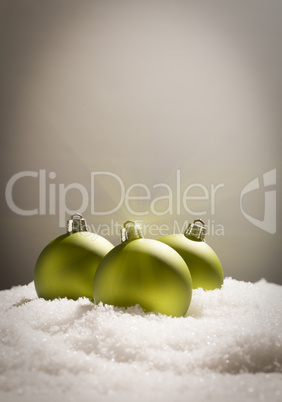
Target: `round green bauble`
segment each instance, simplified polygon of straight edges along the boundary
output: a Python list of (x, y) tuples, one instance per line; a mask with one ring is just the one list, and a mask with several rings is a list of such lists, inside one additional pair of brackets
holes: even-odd
[(93, 296), (95, 304), (100, 302), (107, 304), (123, 307), (133, 306), (139, 304), (146, 312), (157, 312), (171, 316), (184, 316), (188, 309), (191, 301), (192, 293), (192, 282), (190, 273), (185, 262), (177, 252), (167, 245), (152, 239), (144, 239), (139, 228), (133, 222), (129, 221), (124, 224), (124, 228), (122, 232), (122, 243), (111, 250), (101, 262), (98, 267), (94, 278), (93, 289)]
[(81, 297), (93, 298), (93, 279), (98, 265), (102, 259), (114, 246), (106, 239), (96, 234), (87, 231), (87, 226), (85, 221), (80, 214), (75, 214), (68, 222), (67, 233), (60, 236), (49, 243), (42, 251), (37, 260), (34, 272), (34, 283), (36, 291), (39, 297), (46, 299), (62, 298), (77, 299)]
[(224, 278), (222, 266), (218, 257), (211, 247), (204, 241), (206, 230), (204, 222), (201, 220), (195, 220), (193, 224), (189, 224), (187, 230), (182, 234), (174, 234), (165, 236), (158, 239), (159, 241), (168, 245), (178, 252), (180, 254), (187, 264), (191, 274), (193, 286), (194, 289), (198, 288), (202, 288), (205, 290), (213, 290), (222, 286)]

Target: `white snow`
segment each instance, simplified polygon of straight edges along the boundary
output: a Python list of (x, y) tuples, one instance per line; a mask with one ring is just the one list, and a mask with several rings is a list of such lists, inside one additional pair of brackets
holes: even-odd
[(249, 283), (226, 278), (223, 287), (219, 290), (205, 292), (201, 289), (194, 290), (191, 304), (185, 318), (175, 318), (144, 312), (137, 306), (125, 309), (93, 304), (88, 299), (82, 298), (76, 301), (64, 299), (49, 301), (37, 298), (33, 283), (0, 292), (1, 319), (0, 324), (0, 401), (43, 402), (96, 401), (150, 401), (154, 402), (203, 401), (261, 401), (282, 402), (282, 287), (262, 280), (256, 283)]

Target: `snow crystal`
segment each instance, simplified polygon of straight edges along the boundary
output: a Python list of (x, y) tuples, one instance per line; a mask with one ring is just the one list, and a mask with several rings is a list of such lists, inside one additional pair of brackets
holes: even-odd
[(49, 301), (37, 298), (33, 283), (0, 292), (0, 400), (7, 402), (46, 402), (50, 400), (64, 402), (83, 400), (109, 402), (119, 400), (126, 401), (217, 401), (282, 401), (282, 287), (262, 280), (256, 283), (248, 283), (226, 278), (222, 288), (212, 291), (194, 290), (191, 305), (185, 317), (178, 318), (152, 313), (145, 313), (138, 305), (127, 309), (93, 304), (89, 299), (81, 298), (76, 301), (64, 299)]

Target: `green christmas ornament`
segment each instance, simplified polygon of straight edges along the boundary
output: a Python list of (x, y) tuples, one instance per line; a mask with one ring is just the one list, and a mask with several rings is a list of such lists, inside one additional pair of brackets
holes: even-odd
[(201, 287), (205, 290), (213, 290), (222, 286), (224, 279), (222, 267), (219, 258), (210, 246), (204, 241), (206, 232), (206, 228), (204, 222), (201, 220), (195, 220), (193, 224), (189, 224), (184, 234), (174, 234), (165, 236), (158, 239), (161, 242), (170, 246), (180, 254), (187, 264), (191, 274), (194, 289)]
[(177, 252), (167, 245), (152, 239), (147, 239), (143, 238), (140, 228), (131, 221), (127, 221), (124, 225), (121, 235), (121, 244), (112, 249), (100, 263), (95, 274), (93, 286), (93, 292), (94, 302), (108, 304), (123, 307), (133, 306), (137, 304), (141, 306), (145, 311), (153, 311), (172, 316), (181, 316), (185, 315), (190, 305), (192, 294), (192, 284), (190, 272), (185, 262)]
[(67, 221), (67, 232), (50, 242), (43, 250), (39, 256), (35, 266), (34, 275), (34, 282), (36, 291), (39, 297), (47, 299), (63, 298), (76, 299), (80, 297), (87, 297), (92, 299), (93, 295), (93, 279), (98, 265), (102, 259), (114, 246), (106, 239), (94, 233), (88, 232), (86, 222), (80, 214), (75, 214)]

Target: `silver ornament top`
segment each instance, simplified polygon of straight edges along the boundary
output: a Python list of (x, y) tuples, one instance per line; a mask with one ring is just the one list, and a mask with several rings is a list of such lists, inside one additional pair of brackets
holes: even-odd
[(132, 221), (126, 221), (124, 224), (124, 226), (121, 231), (121, 242), (124, 242), (135, 239), (143, 238), (141, 228)]
[(197, 219), (199, 220), (195, 220), (192, 224), (189, 224), (187, 229), (185, 230), (184, 234), (188, 239), (200, 241), (204, 241), (207, 229), (206, 231), (206, 227), (205, 224), (201, 219)]
[(72, 215), (70, 219), (67, 222), (67, 228), (66, 226), (67, 233), (71, 234), (77, 232), (88, 231), (86, 220), (84, 219), (80, 213), (75, 213), (77, 214)]

